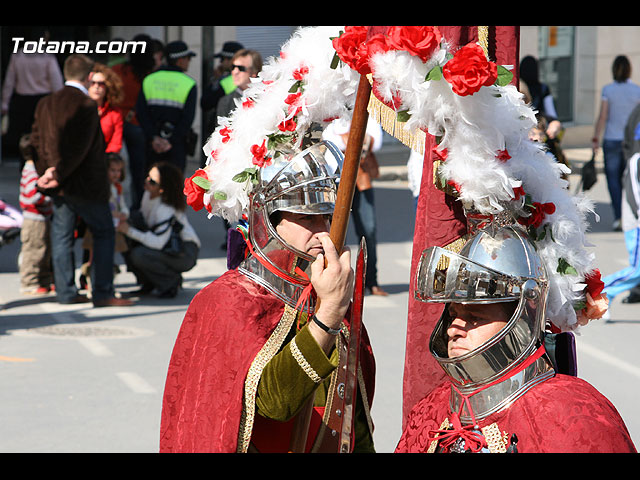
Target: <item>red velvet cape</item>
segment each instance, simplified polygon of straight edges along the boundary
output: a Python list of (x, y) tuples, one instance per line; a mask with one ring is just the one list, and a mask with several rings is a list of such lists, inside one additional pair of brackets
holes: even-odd
[[(271, 334), (283, 315), (284, 303), (264, 288), (235, 270), (229, 270), (198, 293), (193, 299), (187, 311), (177, 338), (169, 365), (164, 394), (161, 419), (160, 452), (203, 452), (232, 453), (236, 451), (243, 404), (244, 382), (251, 363)], [(366, 334), (363, 330), (363, 347), (361, 351), (361, 361), (370, 405), (373, 398), (373, 356)]]
[[(554, 377), (534, 387), (507, 409), (489, 416), (478, 423), (481, 428), (496, 422), (500, 432), (506, 432), (509, 439), (514, 432), (518, 438), (517, 447), (519, 453), (637, 453), (625, 424), (614, 406), (599, 392), (587, 382), (576, 377), (558, 374)], [(422, 453), (430, 447), (429, 430), (438, 430), (446, 417), (450, 419), (449, 410), (450, 383), (445, 382), (417, 404), (408, 417), (406, 427), (396, 449), (396, 453)]]

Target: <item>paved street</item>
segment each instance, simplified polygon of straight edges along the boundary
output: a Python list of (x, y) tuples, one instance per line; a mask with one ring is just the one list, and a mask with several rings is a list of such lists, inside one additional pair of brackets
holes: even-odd
[[(225, 239), (221, 221), (190, 210), (188, 215), (204, 244), (197, 266), (184, 276), (184, 290), (173, 300), (141, 299), (133, 306), (95, 309), (85, 305), (59, 306), (52, 296), (34, 298), (21, 295), (16, 265), (20, 242), (0, 248), (0, 392), (0, 452), (157, 452), (161, 401), (167, 365), (173, 344), (188, 303), (196, 292), (226, 270), (226, 256), (220, 246)], [(402, 174), (407, 155), (405, 149), (394, 149), (380, 160), (385, 180), (377, 182), (376, 200), (379, 223), (379, 276), (381, 285), (391, 294), (387, 297), (365, 297), (365, 321), (372, 341), (377, 363), (376, 393), (372, 413), (376, 426), (375, 439), (378, 452), (392, 452), (401, 434), (402, 380), (410, 262), (413, 228), (412, 199)], [(638, 306), (621, 304), (622, 296), (612, 307), (612, 322), (600, 321), (585, 329), (578, 338), (579, 374), (594, 385), (614, 403), (624, 418), (636, 443), (640, 446), (640, 415), (635, 407), (640, 386), (639, 354), (634, 338), (640, 328)], [(589, 233), (603, 276), (628, 265), (622, 233), (610, 232), (611, 215), (603, 174), (589, 196), (594, 199), (600, 219)], [(17, 206), (19, 176), (16, 164), (0, 164), (0, 198)], [(125, 272), (115, 277), (116, 288), (123, 292), (135, 288), (132, 275)], [(589, 151), (579, 149), (566, 152), (577, 167), (588, 158)], [(346, 241), (355, 248), (356, 238), (351, 229)]]

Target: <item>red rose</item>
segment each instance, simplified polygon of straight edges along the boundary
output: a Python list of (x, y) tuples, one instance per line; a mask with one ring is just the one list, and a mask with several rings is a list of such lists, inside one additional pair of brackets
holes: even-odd
[(520, 187), (514, 187), (513, 190), (515, 198), (515, 200), (517, 200), (521, 197), (525, 196), (526, 194), (522, 186), (518, 186)]
[(536, 228), (540, 226), (546, 215), (552, 215), (555, 211), (555, 205), (551, 202), (543, 204), (538, 202), (534, 202), (530, 212), (531, 213), (529, 217), (522, 217), (518, 219), (518, 222), (523, 225), (532, 226)]
[(513, 158), (509, 155), (508, 150), (504, 149), (506, 150), (502, 150), (498, 151), (498, 155), (495, 157), (499, 160), (503, 162), (505, 162), (510, 159)]
[(219, 133), (222, 137), (222, 141), (223, 143), (227, 143), (230, 139), (231, 129), (225, 126), (225, 127), (220, 130)]
[(587, 292), (591, 295), (592, 298), (596, 298), (600, 294), (604, 288), (604, 283), (601, 279), (601, 274), (599, 269), (595, 269), (585, 276), (585, 280)]
[(252, 163), (259, 167), (270, 164), (271, 158), (266, 156), (267, 152), (267, 149), (265, 145), (266, 140), (263, 140), (262, 145), (258, 146), (259, 145), (254, 145), (250, 148), (251, 154), (252, 152), (253, 158)]
[(298, 105), (301, 97), (302, 93), (301, 91), (294, 93), (290, 94), (286, 97), (285, 102), (288, 106), (287, 111), (289, 115), (292, 114), (297, 115), (302, 110), (302, 106)]
[(293, 71), (293, 78), (299, 81), (303, 80), (305, 75), (309, 73), (309, 69), (308, 67), (303, 65), (299, 68)]
[(333, 38), (332, 44), (339, 58), (353, 69), (364, 75), (371, 73), (368, 64), (368, 56), (366, 51), (366, 47), (362, 48), (367, 36), (367, 26), (346, 26), (343, 34), (339, 37)]
[(466, 45), (457, 51), (452, 59), (447, 62), (443, 68), (443, 78), (452, 85), (453, 92), (462, 96), (472, 95), (478, 91), (483, 86), (489, 86), (495, 83), (497, 79), (497, 67), (495, 63), (488, 61), (482, 49), (479, 45), (474, 43)]
[(427, 61), (433, 53), (439, 47), (442, 36), (438, 29), (431, 26), (391, 26), (388, 31), (388, 37), (387, 42), (389, 46), (398, 50), (406, 51), (412, 55), (419, 57), (423, 62)]
[(294, 118), (289, 119), (282, 122), (278, 125), (279, 130), (285, 132), (293, 132), (297, 129), (297, 124)]
[(187, 198), (187, 204), (191, 206), (196, 211), (201, 210), (204, 206), (203, 196), (206, 190), (192, 181), (196, 177), (201, 177), (208, 180), (208, 177), (206, 171), (202, 169), (198, 169), (191, 177), (185, 179), (183, 192)]
[(360, 54), (366, 56), (369, 60), (375, 53), (385, 53), (391, 49), (386, 36), (382, 34), (375, 34), (366, 40), (366, 43), (360, 47)]

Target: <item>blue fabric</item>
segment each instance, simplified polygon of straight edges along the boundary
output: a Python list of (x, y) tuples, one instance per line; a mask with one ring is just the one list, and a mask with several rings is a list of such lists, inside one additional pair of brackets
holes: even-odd
[(629, 266), (603, 278), (605, 286), (604, 291), (607, 295), (610, 302), (619, 294), (629, 290), (640, 283), (640, 228), (635, 229), (624, 232), (626, 246), (629, 256)]
[(622, 179), (626, 164), (623, 154), (622, 145), (622, 141), (604, 140), (602, 145), (604, 160), (604, 165), (608, 189), (611, 198), (611, 202), (615, 219), (621, 219), (621, 214), (622, 184)]

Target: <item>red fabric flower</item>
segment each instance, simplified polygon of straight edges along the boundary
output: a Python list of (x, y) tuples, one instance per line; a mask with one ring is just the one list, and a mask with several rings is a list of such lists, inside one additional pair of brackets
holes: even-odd
[(520, 187), (514, 187), (513, 190), (515, 196), (515, 200), (517, 200), (521, 197), (526, 195), (526, 194), (522, 186), (518, 186)]
[(230, 139), (231, 129), (227, 128), (229, 127), (223, 127), (219, 132), (222, 137), (222, 141), (223, 143), (227, 143)]
[(294, 117), (289, 119), (282, 122), (278, 125), (279, 130), (285, 132), (293, 132), (297, 129), (297, 124)]
[(299, 81), (303, 80), (305, 75), (309, 73), (309, 69), (308, 67), (303, 65), (299, 68), (293, 71), (293, 78)]
[(366, 40), (368, 30), (366, 26), (346, 26), (343, 34), (339, 37), (333, 38), (332, 44), (339, 58), (353, 69), (364, 75), (371, 73), (368, 63), (368, 55), (366, 50), (366, 46), (363, 45)]
[(587, 292), (591, 295), (592, 298), (596, 298), (603, 291), (604, 287), (604, 283), (601, 279), (601, 274), (599, 269), (595, 269), (585, 276), (585, 280)]
[(191, 177), (185, 179), (183, 192), (187, 198), (186, 199), (187, 204), (191, 206), (196, 211), (201, 210), (204, 206), (203, 195), (207, 191), (192, 181), (196, 177), (202, 177), (208, 180), (208, 177), (206, 171), (202, 169), (198, 169)]
[(288, 105), (288, 109), (287, 111), (289, 115), (294, 114), (292, 115), (297, 115), (303, 109), (299, 104), (300, 99), (302, 94), (300, 91), (295, 93), (289, 94), (286, 98), (284, 103)]
[(496, 156), (497, 159), (503, 162), (505, 162), (510, 159), (512, 158), (509, 154), (507, 150), (506, 149), (504, 150), (500, 150)]
[(247, 98), (242, 104), (243, 108), (249, 108), (253, 107), (255, 103), (251, 98)]
[(546, 215), (552, 215), (555, 211), (555, 205), (551, 202), (543, 204), (538, 202), (534, 202), (533, 206), (530, 210), (531, 215), (528, 217), (521, 217), (517, 220), (520, 224), (528, 226), (532, 226), (536, 228), (540, 226)]
[(472, 95), (478, 91), (483, 86), (489, 86), (495, 83), (497, 76), (497, 67), (495, 63), (488, 61), (482, 49), (479, 45), (474, 43), (466, 45), (457, 51), (452, 59), (447, 62), (443, 68), (443, 78), (452, 85), (453, 92), (462, 96)]
[(262, 145), (258, 146), (259, 145), (254, 145), (250, 148), (251, 154), (252, 152), (253, 158), (252, 163), (257, 166), (262, 167), (265, 165), (269, 165), (271, 161), (271, 158), (266, 156), (267, 152), (267, 149), (265, 145), (266, 140), (263, 140)]
[(441, 150), (439, 150), (437, 146), (432, 147), (432, 151), (434, 154), (434, 160), (446, 161), (448, 154), (448, 150), (445, 148)]
[(440, 42), (442, 38), (440, 31), (432, 26), (391, 26), (388, 31), (388, 35), (387, 44), (394, 49), (405, 51), (420, 58), (424, 63), (428, 60), (436, 49), (439, 48)]

